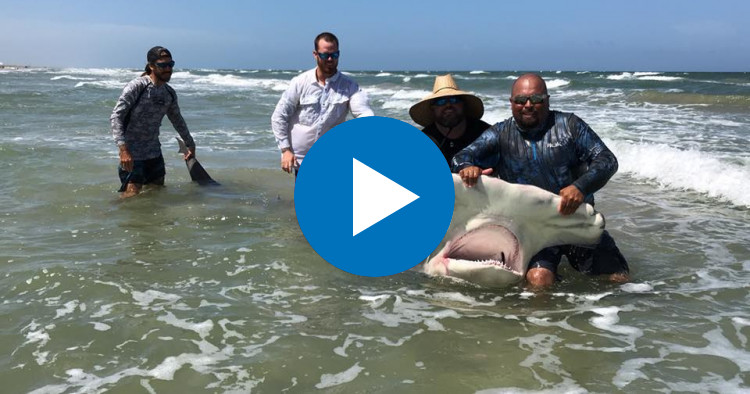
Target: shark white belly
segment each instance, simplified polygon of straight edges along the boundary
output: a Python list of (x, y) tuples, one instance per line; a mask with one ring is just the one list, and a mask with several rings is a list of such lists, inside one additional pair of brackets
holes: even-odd
[(514, 184), (492, 177), (482, 176), (474, 187), (466, 188), (458, 175), (453, 174), (456, 200), (453, 217), (446, 237), (437, 250), (421, 268), (429, 275), (448, 276), (465, 280), (484, 286), (498, 287), (521, 281), (531, 258), (545, 247), (566, 244), (597, 244), (605, 226), (604, 217), (588, 204), (583, 204), (571, 215), (563, 216), (557, 210), (560, 197), (535, 186)]

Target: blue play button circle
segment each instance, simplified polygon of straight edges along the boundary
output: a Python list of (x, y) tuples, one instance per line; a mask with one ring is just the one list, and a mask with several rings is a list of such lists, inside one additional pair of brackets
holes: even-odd
[(374, 277), (396, 274), (413, 267), (428, 257), (445, 236), (452, 217), (454, 202), (454, 186), (449, 168), (441, 152), (429, 138), (416, 128), (402, 121), (383, 117), (365, 117), (347, 121), (333, 128), (316, 141), (303, 160), (295, 185), (295, 208), (300, 228), (313, 249), (329, 263), (352, 274)]

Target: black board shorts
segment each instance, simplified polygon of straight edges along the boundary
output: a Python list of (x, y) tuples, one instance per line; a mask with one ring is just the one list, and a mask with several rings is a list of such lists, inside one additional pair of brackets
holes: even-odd
[(134, 160), (133, 172), (128, 172), (118, 166), (119, 177), (124, 189), (128, 183), (139, 184), (143, 185), (153, 183), (156, 181), (164, 178), (166, 174), (163, 156), (160, 155), (159, 157), (145, 160)]
[(557, 268), (561, 261), (562, 256), (564, 255), (573, 268), (580, 272), (589, 275), (599, 275), (619, 273), (629, 273), (629, 268), (627, 262), (616, 245), (614, 240), (605, 229), (598, 244), (591, 247), (572, 245), (565, 245), (549, 247), (542, 250), (532, 257), (529, 264), (528, 269), (535, 268), (544, 268), (548, 269), (557, 275)]

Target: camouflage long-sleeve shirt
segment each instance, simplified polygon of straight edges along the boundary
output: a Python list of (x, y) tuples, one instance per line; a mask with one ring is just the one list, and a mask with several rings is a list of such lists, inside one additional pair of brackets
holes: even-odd
[(188, 147), (194, 147), (195, 143), (180, 112), (176, 94), (172, 88), (167, 84), (160, 86), (155, 86), (148, 75), (134, 79), (127, 84), (118, 100), (110, 118), (111, 128), (115, 142), (119, 146), (125, 144), (134, 160), (143, 160), (155, 158), (161, 156), (161, 145), (159, 140), (160, 128), (163, 117), (167, 115), (173, 126), (185, 142)]
[(617, 159), (592, 129), (582, 120), (572, 113), (551, 111), (546, 126), (535, 133), (528, 133), (520, 129), (512, 117), (487, 129), (477, 140), (455, 155), (452, 162), (452, 170), (457, 172), (464, 168), (474, 165), (484, 168), (494, 168), (497, 175), (503, 180), (514, 183), (534, 185), (556, 194), (569, 185), (575, 185), (586, 197), (586, 202), (593, 203), (593, 193), (603, 187), (618, 169)]

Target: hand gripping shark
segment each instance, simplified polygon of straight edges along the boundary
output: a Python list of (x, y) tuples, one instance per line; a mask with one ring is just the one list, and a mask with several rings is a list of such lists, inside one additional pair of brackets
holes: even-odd
[(453, 217), (442, 248), (438, 246), (439, 252), (431, 257), (423, 267), (425, 273), (430, 275), (447, 276), (463, 279), (483, 286), (497, 287), (520, 281), (524, 277), (528, 263), (537, 252), (549, 246), (564, 244), (596, 244), (605, 228), (605, 218), (589, 204), (583, 204), (571, 215), (563, 216), (556, 210), (561, 197), (534, 186), (508, 183), (497, 178), (481, 176), (474, 188), (466, 188), (458, 175), (454, 174), (453, 178), (456, 198)]
[[(192, 180), (196, 182), (201, 186), (208, 185), (220, 185), (219, 183), (212, 179), (200, 163), (194, 158), (196, 157), (192, 157), (185, 161), (190, 175)], [(180, 138), (176, 138), (178, 142), (179, 146), (179, 153), (186, 154), (188, 151), (187, 147), (184, 142)]]

